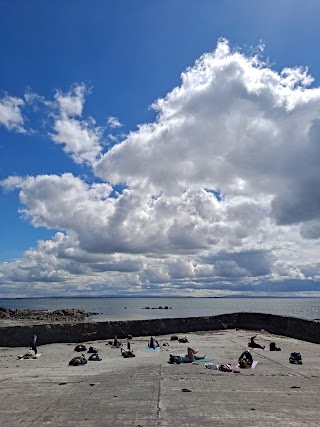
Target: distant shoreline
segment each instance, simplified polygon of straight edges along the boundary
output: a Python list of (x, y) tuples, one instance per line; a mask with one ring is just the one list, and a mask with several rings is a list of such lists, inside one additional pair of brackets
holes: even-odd
[(1, 297), (0, 300), (30, 300), (53, 299), (316, 299), (320, 298), (320, 296), (240, 296), (242, 295), (234, 296), (149, 296), (151, 295), (143, 296), (131, 296), (124, 295), (122, 296), (54, 296), (32, 297)]

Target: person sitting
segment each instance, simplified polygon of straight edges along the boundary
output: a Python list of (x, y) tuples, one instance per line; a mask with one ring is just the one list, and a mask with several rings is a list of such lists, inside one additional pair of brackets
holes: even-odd
[(254, 336), (250, 338), (250, 343), (249, 341), (248, 346), (252, 348), (256, 348), (265, 349), (265, 346), (262, 346), (254, 341), (254, 339), (255, 339), (257, 335)]
[(251, 368), (253, 361), (252, 355), (251, 354), (249, 350), (245, 350), (240, 356), (238, 360), (239, 366), (241, 368), (246, 369)]
[(114, 347), (118, 348), (122, 347), (122, 344), (119, 340), (118, 342), (117, 335), (115, 335), (114, 342), (113, 340), (112, 347)]
[(124, 358), (135, 357), (135, 355), (132, 350), (126, 349), (122, 347), (121, 348), (121, 354)]
[(33, 340), (30, 345), (30, 349), (32, 349), (33, 350), (35, 355), (37, 355), (37, 335), (34, 335), (33, 338)]
[(149, 348), (156, 349), (158, 347), (160, 347), (159, 342), (155, 339), (152, 337), (151, 337), (149, 342), (148, 345)]
[(188, 347), (187, 350), (187, 354), (185, 355), (181, 355), (175, 356), (171, 354), (170, 355), (169, 363), (191, 363), (195, 361), (196, 360), (201, 360), (205, 359), (206, 356), (197, 356), (198, 350), (193, 349), (192, 347)]

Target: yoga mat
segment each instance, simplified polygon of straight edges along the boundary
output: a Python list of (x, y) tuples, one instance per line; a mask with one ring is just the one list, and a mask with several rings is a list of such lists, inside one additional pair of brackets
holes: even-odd
[(28, 358), (24, 359), (23, 356), (24, 355), (18, 355), (18, 359), (20, 360), (35, 360), (41, 356), (42, 354), (43, 353), (38, 353), (38, 354), (33, 356), (30, 358)]
[[(251, 364), (251, 369), (254, 369), (258, 363), (258, 361), (253, 361), (252, 366)], [(240, 368), (239, 364), (236, 365), (237, 368), (243, 369), (244, 368)]]
[(252, 347), (248, 345), (247, 344), (247, 348), (250, 350), (263, 350), (265, 349), (261, 348)]
[(255, 350), (259, 351), (263, 351), (266, 349), (256, 348), (252, 348), (247, 346), (248, 347), (245, 347), (246, 350), (253, 351), (257, 351)]
[(160, 350), (161, 347), (159, 346), (155, 348), (153, 348), (147, 347), (147, 350)]
[(194, 362), (200, 362), (198, 363), (205, 362), (211, 362), (211, 359), (207, 358), (203, 358), (205, 359), (196, 360), (195, 358)]

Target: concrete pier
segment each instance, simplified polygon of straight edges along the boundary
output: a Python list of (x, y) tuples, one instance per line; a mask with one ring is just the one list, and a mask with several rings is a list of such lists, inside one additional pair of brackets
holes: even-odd
[[(58, 343), (39, 346), (38, 350), (43, 355), (37, 360), (18, 360), (17, 355), (28, 351), (26, 347), (11, 348), (7, 347), (0, 348), (0, 425), (8, 427), (50, 426), (61, 427), (77, 426), (152, 427), (210, 427), (215, 426), (232, 427), (253, 426), (258, 427), (319, 426), (320, 348), (317, 344), (260, 330), (221, 329), (186, 333), (189, 345), (170, 340), (170, 347), (163, 347), (159, 350), (147, 350), (147, 336), (137, 336), (132, 339), (131, 346), (136, 354), (135, 358), (123, 359), (119, 350), (106, 345), (106, 340), (89, 341), (86, 346), (96, 346), (103, 360), (76, 367), (68, 367), (69, 360), (77, 354), (74, 350), (75, 343)], [(235, 366), (239, 356), (245, 348), (250, 336), (257, 334), (256, 341), (266, 346), (265, 350), (253, 350), (253, 358), (259, 362), (255, 369), (243, 370), (238, 373), (227, 373), (205, 368), (205, 363), (172, 365), (168, 364), (169, 354), (185, 353), (188, 345), (198, 349), (211, 361), (218, 364), (229, 363)], [(288, 360), (292, 351), (302, 352), (303, 365), (291, 365)], [(273, 340), (283, 351), (269, 352), (269, 344)], [(161, 343), (172, 335), (167, 334), (156, 337)], [(176, 331), (179, 336), (185, 335)]]

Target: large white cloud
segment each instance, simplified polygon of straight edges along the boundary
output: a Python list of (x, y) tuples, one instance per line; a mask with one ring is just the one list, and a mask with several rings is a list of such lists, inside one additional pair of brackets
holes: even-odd
[(250, 294), (320, 292), (318, 250), (320, 232), (319, 161), (320, 88), (309, 88), (312, 79), (303, 68), (286, 69), (279, 73), (273, 70), (258, 57), (249, 57), (238, 51), (231, 51), (227, 41), (221, 40), (213, 53), (205, 54), (191, 67), (183, 73), (181, 85), (153, 104), (158, 114), (155, 122), (141, 125), (108, 151), (100, 159), (102, 131), (93, 121), (82, 119), (86, 87), (78, 84), (68, 93), (56, 92), (54, 107), (59, 110), (54, 116), (52, 140), (64, 145), (64, 150), (78, 163), (86, 162), (99, 179), (93, 185), (69, 173), (31, 177), (9, 177), (1, 183), (2, 187), (18, 189), (23, 214), (35, 227), (45, 227), (59, 231), (52, 241), (40, 242), (35, 249), (30, 249), (21, 260), (0, 266), (0, 282), (9, 287), (19, 283), (22, 293), (25, 282), (48, 293), (59, 293), (63, 285), (71, 293), (149, 293), (207, 295), (214, 291), (218, 294), (246, 292)]
[(256, 57), (250, 58), (238, 52), (231, 52), (227, 41), (221, 40), (213, 53), (202, 56), (195, 65), (182, 74), (182, 84), (153, 105), (158, 112), (157, 122), (141, 126), (139, 130), (130, 134), (125, 140), (108, 151), (94, 168), (100, 177), (113, 183), (125, 183), (131, 186), (148, 186), (155, 191), (180, 191), (186, 188), (215, 188), (230, 196), (240, 193), (251, 196), (262, 195), (273, 197), (272, 214), (279, 224), (300, 222), (317, 218), (319, 211), (319, 184), (320, 176), (318, 169), (320, 150), (319, 138), (320, 100), (320, 88), (305, 88), (312, 80), (303, 69), (286, 69), (281, 73), (272, 70)]

